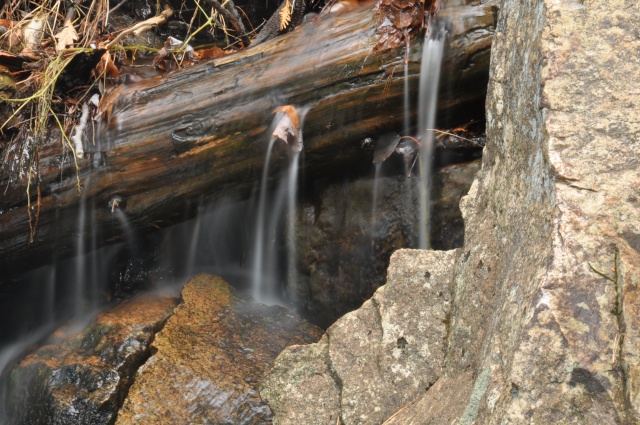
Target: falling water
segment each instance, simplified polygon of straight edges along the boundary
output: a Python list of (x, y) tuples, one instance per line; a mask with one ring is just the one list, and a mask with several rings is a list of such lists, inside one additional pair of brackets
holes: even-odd
[(115, 215), (124, 234), (127, 245), (130, 253), (132, 257), (136, 254), (137, 248), (137, 244), (135, 235), (131, 225), (128, 218), (123, 210), (119, 208), (115, 208), (112, 213)]
[(288, 185), (287, 190), (288, 198), (287, 202), (288, 206), (287, 221), (287, 285), (292, 288), (296, 285), (296, 263), (297, 255), (296, 232), (296, 218), (295, 214), (296, 206), (296, 200), (300, 152), (295, 151), (292, 155), (290, 166), (288, 172)]
[(254, 298), (259, 301), (263, 300), (262, 292), (263, 294), (262, 286), (264, 266), (263, 261), (265, 244), (264, 240), (265, 232), (266, 211), (267, 181), (269, 173), (269, 165), (274, 144), (276, 139), (270, 138), (261, 180), (258, 203), (257, 218), (256, 222), (255, 237), (253, 248), (252, 281), (252, 294)]
[(374, 179), (372, 199), (371, 223), (373, 225), (376, 218), (376, 214), (378, 199), (379, 183), (382, 163), (377, 163), (373, 165), (375, 166)]
[[(258, 301), (269, 305), (278, 304), (283, 304), (281, 294), (280, 283), (280, 260), (286, 256), (287, 243), (281, 240), (282, 234), (282, 223), (286, 213), (285, 208), (288, 197), (287, 188), (288, 190), (288, 173), (285, 173), (284, 178), (280, 179), (275, 191), (271, 195), (271, 201), (265, 208), (265, 214), (263, 234), (262, 257), (262, 269), (259, 276), (258, 291), (253, 294)], [(285, 252), (281, 252), (282, 248), (285, 248)]]
[(404, 80), (403, 110), (403, 115), (404, 119), (403, 124), (403, 136), (409, 135), (410, 121), (410, 96), (409, 89), (408, 66), (408, 60), (404, 65)]
[(423, 47), (419, 86), (418, 111), (418, 137), (421, 141), (419, 157), (420, 171), (419, 197), (420, 203), (419, 248), (424, 249), (430, 248), (429, 236), (430, 232), (430, 183), (434, 138), (434, 131), (440, 71), (444, 47), (445, 35), (443, 30), (437, 30), (434, 25), (425, 37)]
[(193, 227), (193, 231), (189, 242), (189, 246), (187, 262), (185, 273), (188, 277), (194, 274), (198, 247), (200, 241), (200, 237), (203, 218), (203, 214), (198, 207), (198, 213), (195, 220), (195, 224)]
[[(84, 304), (85, 296), (86, 262), (85, 253), (86, 253), (85, 242), (86, 237), (85, 232), (86, 227), (87, 197), (86, 190), (83, 190), (80, 201), (77, 227), (78, 239), (76, 246), (75, 267), (74, 292), (73, 301), (73, 311), (76, 316), (80, 316), (85, 310)], [(87, 177), (84, 187), (86, 188), (90, 182), (90, 177)]]

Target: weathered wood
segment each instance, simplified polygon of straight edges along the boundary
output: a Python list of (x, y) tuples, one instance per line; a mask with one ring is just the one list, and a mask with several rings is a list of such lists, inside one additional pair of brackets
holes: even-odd
[[(96, 238), (99, 244), (122, 239), (122, 230), (110, 208), (110, 200), (117, 195), (124, 199), (122, 206), (131, 226), (138, 231), (146, 231), (182, 220), (202, 197), (215, 198), (231, 192), (249, 193), (254, 187), (262, 169), (274, 107), (290, 104), (307, 113), (303, 121), (305, 175), (311, 177), (333, 173), (362, 159), (361, 140), (391, 130), (401, 131), (403, 120), (404, 50), (372, 52), (377, 40), (371, 9), (366, 8), (311, 22), (286, 35), (233, 55), (158, 79), (118, 87), (110, 94), (98, 128), (95, 145), (85, 147), (91, 156), (78, 161), (82, 195), (78, 192), (75, 168), (59, 142), (52, 141), (40, 151), (41, 198), (37, 233), (29, 245), (30, 228), (25, 187), (21, 182), (9, 183), (10, 176), (1, 176), (5, 195), (0, 204), (0, 268), (5, 269), (27, 258), (30, 264), (50, 258), (52, 254), (68, 252), (81, 235), (90, 235), (90, 225), (97, 230)], [(449, 43), (443, 67), (439, 111), (443, 125), (460, 123), (469, 112), (481, 113), (485, 95), (494, 15), (491, 3), (441, 11), (441, 18), (451, 18)], [(421, 44), (419, 40), (413, 41), (408, 71), (412, 110), (416, 100)], [(96, 209), (86, 219), (84, 231), (80, 231), (77, 212), (82, 201)], [(31, 186), (32, 217), (36, 216), (36, 190)]]

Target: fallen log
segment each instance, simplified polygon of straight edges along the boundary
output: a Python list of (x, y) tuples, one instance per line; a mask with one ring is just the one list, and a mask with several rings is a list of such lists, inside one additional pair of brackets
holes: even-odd
[[(362, 153), (361, 140), (390, 130), (401, 131), (403, 122), (404, 48), (373, 52), (377, 39), (371, 7), (334, 16), (330, 15), (307, 24), (286, 35), (241, 52), (158, 79), (118, 86), (103, 102), (103, 113), (93, 145), (85, 146), (86, 157), (77, 159), (78, 171), (62, 143), (52, 140), (39, 153), (40, 194), (31, 186), (29, 207), (24, 183), (12, 181), (13, 176), (1, 175), (4, 197), (0, 202), (0, 269), (7, 270), (28, 261), (29, 267), (70, 251), (80, 238), (94, 237), (93, 246), (121, 240), (124, 232), (113, 212), (115, 200), (135, 231), (144, 232), (178, 222), (193, 214), (201, 198), (213, 199), (232, 193), (249, 194), (260, 177), (275, 107), (289, 104), (305, 113), (301, 125), (304, 136), (304, 174), (309, 178), (335, 173), (364, 159), (371, 163), (371, 153)], [(489, 62), (489, 52), (494, 22), (493, 2), (476, 5), (469, 5), (442, 10), (439, 17), (450, 22), (448, 45), (443, 66), (439, 105), (440, 126), (451, 126), (483, 113)], [(413, 40), (407, 70), (411, 109), (415, 116), (421, 46), (421, 39)], [(91, 219), (78, 223), (80, 205), (92, 206)]]

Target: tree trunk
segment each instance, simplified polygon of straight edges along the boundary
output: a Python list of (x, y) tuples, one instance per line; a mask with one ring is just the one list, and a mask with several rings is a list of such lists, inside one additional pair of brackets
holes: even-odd
[[(25, 185), (2, 176), (5, 195), (0, 204), (0, 267), (19, 266), (24, 259), (32, 267), (38, 262), (46, 262), (55, 253), (69, 252), (76, 241), (96, 230), (98, 245), (122, 239), (122, 228), (112, 211), (112, 198), (121, 197), (120, 205), (133, 229), (143, 232), (184, 220), (203, 197), (211, 199), (237, 192), (247, 196), (260, 178), (275, 107), (292, 104), (301, 115), (304, 140), (304, 173), (309, 178), (331, 175), (364, 160), (371, 162), (371, 153), (361, 150), (362, 139), (392, 130), (401, 131), (403, 121), (404, 49), (373, 52), (377, 39), (371, 7), (337, 15), (330, 15), (304, 25), (291, 33), (249, 49), (162, 78), (117, 87), (103, 102), (103, 116), (96, 126), (95, 145), (84, 147), (88, 157), (77, 161), (83, 194), (79, 194), (75, 167), (60, 141), (51, 140), (39, 154), (41, 196), (38, 215), (36, 189), (31, 185), (31, 227), (38, 226), (30, 244), (30, 226)], [(440, 126), (456, 125), (474, 116), (482, 116), (488, 76), (489, 52), (494, 22), (493, 3), (476, 6), (469, 5), (441, 11), (440, 17), (449, 21), (449, 38), (443, 66), (439, 104)], [(411, 110), (415, 118), (421, 42), (413, 39), (408, 70)], [(82, 204), (93, 207), (91, 215), (77, 214)]]

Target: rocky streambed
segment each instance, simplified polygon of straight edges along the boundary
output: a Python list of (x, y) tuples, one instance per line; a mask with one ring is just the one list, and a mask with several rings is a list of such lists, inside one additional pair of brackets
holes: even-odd
[(257, 385), (272, 366), (276, 357), (287, 345), (316, 342), (323, 332), (280, 306), (266, 307), (238, 294), (225, 282), (215, 276), (199, 275), (190, 280), (182, 290), (180, 298), (141, 296), (124, 302), (102, 313), (83, 331), (41, 347), (21, 361), (11, 370), (6, 389), (9, 396), (9, 423), (26, 424), (138, 424), (217, 423), (240, 424), (271, 423), (271, 411), (259, 396)]

